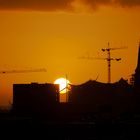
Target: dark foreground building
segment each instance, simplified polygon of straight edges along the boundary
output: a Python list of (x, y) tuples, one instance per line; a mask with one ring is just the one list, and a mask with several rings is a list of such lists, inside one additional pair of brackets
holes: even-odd
[(53, 84), (47, 84), (49, 83), (44, 84), (33, 83), (29, 84), (14, 84), (13, 87), (13, 109), (15, 112), (28, 113), (35, 113), (50, 112), (52, 110), (58, 105), (59, 101), (59, 85)]
[(134, 76), (134, 86), (135, 92), (140, 93), (140, 43), (139, 45), (138, 56), (138, 60), (137, 65)]
[(80, 106), (81, 107), (81, 111), (89, 113), (90, 112), (94, 113), (98, 111), (106, 111), (112, 113), (112, 112), (117, 113), (117, 111), (121, 111), (128, 110), (133, 106), (133, 98), (132, 89), (130, 85), (128, 84), (126, 80), (122, 79), (121, 78), (118, 82), (110, 84), (107, 84), (95, 81), (90, 80), (85, 83), (81, 85), (75, 86), (72, 87), (71, 92), (69, 96), (69, 102)]

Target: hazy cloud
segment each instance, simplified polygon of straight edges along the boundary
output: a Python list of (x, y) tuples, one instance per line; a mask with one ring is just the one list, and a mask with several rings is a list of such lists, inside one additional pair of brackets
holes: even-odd
[(71, 3), (75, 0), (0, 0), (0, 9), (14, 10), (18, 9), (27, 10), (38, 10), (51, 11), (55, 10), (53, 11), (58, 10), (68, 10), (72, 8)]
[(82, 2), (91, 6), (94, 7), (101, 5), (108, 5), (109, 3), (109, 6), (112, 2), (112, 0), (81, 0)]
[(81, 0), (83, 3), (88, 5), (93, 8), (100, 7), (98, 6), (105, 5), (117, 5), (123, 7), (131, 7), (140, 6), (140, 0)]
[(73, 2), (78, 1), (79, 1), (85, 5), (87, 5), (94, 9), (102, 5), (116, 5), (124, 7), (131, 7), (140, 6), (140, 0), (0, 0), (0, 10), (4, 9), (5, 10), (17, 10), (15, 9), (22, 10), (40, 10), (47, 11), (64, 10), (72, 10), (74, 7), (72, 5)]
[(114, 1), (122, 6), (130, 6), (128, 7), (140, 6), (140, 0), (116, 0)]

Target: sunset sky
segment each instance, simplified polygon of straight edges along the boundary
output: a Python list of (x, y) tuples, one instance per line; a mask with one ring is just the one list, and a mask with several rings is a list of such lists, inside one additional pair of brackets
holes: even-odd
[(112, 57), (117, 58), (122, 58), (120, 62), (112, 61), (112, 76), (111, 78), (112, 82), (118, 81), (122, 77), (125, 79), (129, 79), (131, 74), (134, 73), (136, 67), (137, 61), (138, 47), (140, 39), (140, 0), (0, 0), (0, 63), (0, 71), (9, 70), (18, 70), (42, 68), (46, 68), (48, 72), (10, 74), (0, 74), (0, 105), (6, 105), (12, 102), (12, 87), (13, 83), (29, 83), (33, 82), (44, 83), (53, 83), (58, 78), (63, 77), (67, 74), (69, 81), (73, 84), (81, 84), (91, 79), (95, 80), (98, 75), (98, 81), (107, 83), (107, 62), (104, 60), (86, 60), (78, 59), (78, 57), (86, 56), (99, 57), (104, 58), (108, 55), (100, 50), (107, 47), (107, 43), (110, 42), (110, 47), (128, 47), (127, 49), (115, 50), (111, 52)]

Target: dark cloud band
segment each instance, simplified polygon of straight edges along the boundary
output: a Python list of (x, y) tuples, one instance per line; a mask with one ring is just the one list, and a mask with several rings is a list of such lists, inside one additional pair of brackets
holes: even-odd
[(116, 5), (124, 7), (131, 7), (140, 6), (140, 0), (0, 0), (0, 10), (37, 10), (42, 11), (40, 10), (47, 11), (64, 10), (71, 10), (75, 7), (72, 7), (72, 3), (76, 1), (79, 1), (86, 5), (87, 5), (94, 9), (94, 8), (98, 7), (102, 5)]
[(140, 6), (140, 0), (115, 0), (115, 3), (120, 4), (118, 5), (130, 7)]
[(93, 8), (98, 7), (102, 5), (110, 5), (115, 6), (113, 5), (117, 6), (116, 5), (123, 7), (133, 7), (140, 6), (140, 0), (81, 0), (83, 3), (88, 5)]
[(1, 11), (2, 9), (6, 10), (4, 9), (9, 10), (14, 10), (18, 9), (21, 10), (19, 9), (26, 10), (40, 10), (38, 11), (42, 10), (46, 11), (61, 10), (70, 9), (72, 8), (71, 3), (75, 0), (0, 0), (0, 7)]

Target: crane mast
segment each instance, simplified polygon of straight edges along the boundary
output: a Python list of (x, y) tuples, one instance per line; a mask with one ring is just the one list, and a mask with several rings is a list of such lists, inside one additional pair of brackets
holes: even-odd
[(111, 61), (114, 60), (119, 61), (122, 59), (120, 58), (111, 58), (111, 52), (109, 51), (113, 50), (128, 48), (126, 47), (114, 48), (110, 48), (110, 45), (108, 41), (108, 48), (102, 49), (103, 52), (107, 51), (107, 58), (106, 59), (108, 63), (108, 83), (111, 83)]
[(114, 50), (128, 48), (126, 47), (114, 48), (110, 48), (110, 45), (108, 41), (108, 47), (106, 48), (100, 49), (104, 52), (107, 52), (107, 58), (105, 58), (91, 57), (87, 56), (89, 57), (80, 57), (80, 59), (96, 59), (107, 60), (108, 72), (108, 83), (111, 83), (111, 61), (114, 60), (119, 61), (122, 59), (120, 58), (112, 58), (111, 55), (111, 51)]
[[(111, 58), (110, 49), (107, 49), (108, 55), (108, 60), (107, 58), (108, 66), (108, 83), (111, 83)], [(109, 42), (108, 45), (109, 47)]]
[(121, 58), (117, 58), (119, 59), (115, 58), (117, 59), (111, 58), (111, 52), (109, 51), (114, 50), (119, 48), (110, 48), (110, 45), (108, 41), (108, 48), (102, 49), (103, 53), (105, 51), (107, 51), (107, 58), (106, 58), (108, 65), (107, 63), (108, 67), (108, 83), (111, 83), (111, 61), (114, 60), (118, 61), (122, 59)]

